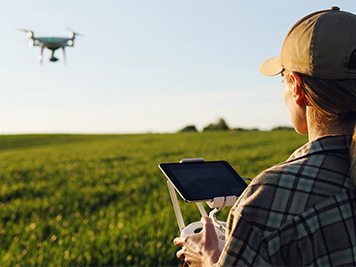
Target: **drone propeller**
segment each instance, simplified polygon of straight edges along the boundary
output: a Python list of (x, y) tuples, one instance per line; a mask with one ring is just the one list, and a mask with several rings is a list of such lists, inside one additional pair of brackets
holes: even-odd
[(31, 30), (24, 29), (20, 28), (16, 28), (16, 30), (17, 30), (25, 32), (30, 32)]
[(33, 31), (24, 29), (16, 28), (16, 29), (20, 31), (27, 32), (29, 37), (32, 38), (34, 34), (33, 35)]
[(83, 35), (79, 33), (76, 32), (70, 28), (67, 28), (68, 32), (69, 30), (71, 34), (71, 38), (73, 38), (75, 36), (79, 36), (83, 37)]

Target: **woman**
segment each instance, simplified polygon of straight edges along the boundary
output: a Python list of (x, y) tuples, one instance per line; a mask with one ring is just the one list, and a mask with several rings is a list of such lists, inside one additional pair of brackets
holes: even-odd
[(329, 10), (319, 11), (306, 16), (293, 25), (284, 40), (280, 56), (265, 61), (260, 68), (262, 74), (269, 76), (281, 74), (284, 82), (283, 94), (295, 130), (302, 134), (308, 134), (309, 142), (294, 152), (287, 161), (262, 172), (253, 180), (232, 208), (227, 221), (226, 244), (223, 250), (219, 252), (217, 238), (213, 226), (209, 218), (202, 218), (204, 227), (201, 233), (174, 239), (174, 244), (183, 248), (177, 252), (177, 258), (185, 258), (186, 262), (192, 266), (208, 266), (216, 264), (218, 266), (301, 266), (308, 265), (337, 266), (341, 265), (356, 266), (356, 196), (354, 188), (356, 181), (356, 155), (355, 151), (356, 137), (355, 129), (356, 113), (356, 15), (342, 11), (337, 7), (333, 7)]

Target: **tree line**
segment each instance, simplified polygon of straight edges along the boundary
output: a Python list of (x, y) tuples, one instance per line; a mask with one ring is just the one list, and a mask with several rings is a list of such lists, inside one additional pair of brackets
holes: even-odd
[[(244, 128), (233, 128), (231, 129), (223, 118), (220, 118), (217, 123), (212, 123), (207, 126), (203, 128), (203, 132), (212, 131), (259, 131), (259, 129), (257, 128), (248, 129)], [(182, 129), (178, 131), (180, 132), (198, 132), (198, 131), (195, 125), (189, 125), (185, 127)], [(273, 130), (291, 130), (295, 129), (292, 127), (284, 126), (280, 126), (272, 129)]]

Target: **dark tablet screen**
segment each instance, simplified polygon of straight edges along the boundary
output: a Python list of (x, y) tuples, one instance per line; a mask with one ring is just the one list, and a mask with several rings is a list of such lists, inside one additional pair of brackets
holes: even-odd
[(169, 179), (186, 202), (196, 202), (212, 200), (214, 197), (231, 196), (233, 195), (238, 197), (243, 191), (247, 185), (232, 167), (225, 161), (209, 161), (205, 162), (185, 163), (163, 163), (159, 164), (160, 168), (167, 177)]

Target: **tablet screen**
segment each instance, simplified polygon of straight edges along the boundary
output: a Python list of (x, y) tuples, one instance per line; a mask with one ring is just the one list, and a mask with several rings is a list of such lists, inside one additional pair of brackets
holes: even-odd
[(179, 193), (186, 202), (198, 202), (211, 200), (216, 197), (229, 196), (233, 195), (239, 197), (247, 185), (231, 166), (225, 161), (208, 161), (206, 162), (184, 163), (165, 163), (159, 164), (159, 167), (176, 188)]

